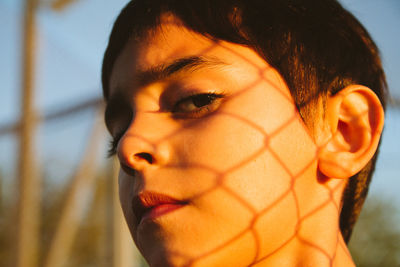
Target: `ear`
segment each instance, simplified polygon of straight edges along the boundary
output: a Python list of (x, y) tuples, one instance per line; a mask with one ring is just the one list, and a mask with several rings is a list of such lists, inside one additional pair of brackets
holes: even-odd
[(359, 172), (371, 159), (374, 155), (378, 146), (384, 123), (384, 111), (379, 99), (373, 91), (366, 87), (358, 85), (352, 85), (345, 88), (335, 95), (328, 97), (324, 122), (325, 127), (323, 131), (324, 140), (320, 142), (320, 147), (318, 155), (318, 163), (319, 171), (325, 176), (329, 178), (348, 178)]

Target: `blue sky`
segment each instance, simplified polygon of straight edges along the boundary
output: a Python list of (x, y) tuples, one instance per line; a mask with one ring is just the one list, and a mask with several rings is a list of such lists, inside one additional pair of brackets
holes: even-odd
[[(100, 69), (102, 57), (113, 21), (127, 0), (78, 0), (61, 12), (56, 12), (44, 4), (37, 14), (38, 39), (36, 53), (37, 64), (35, 85), (36, 95), (35, 103), (39, 112), (44, 112), (85, 99), (100, 95)], [(43, 125), (39, 128), (37, 138), (37, 160), (55, 180), (65, 181), (79, 161), (88, 138), (94, 113), (89, 111), (84, 114), (71, 117), (61, 122), (54, 122)], [(357, 16), (370, 32), (380, 48), (382, 53), (383, 61), (392, 95), (400, 99), (400, 53), (398, 47), (400, 39), (400, 2), (396, 0), (343, 0), (342, 3)], [(0, 0), (0, 35), (3, 39), (0, 43), (0, 78), (2, 82), (0, 104), (0, 125), (16, 121), (19, 116), (20, 67), (21, 55), (22, 0)], [(400, 109), (389, 108), (381, 153), (371, 191), (394, 199), (400, 206), (400, 196), (397, 192), (400, 188), (399, 170), (400, 144), (398, 138), (400, 131)], [(15, 176), (16, 140), (12, 135), (2, 135), (0, 139), (0, 169), (5, 174), (5, 183), (12, 183)], [(101, 155), (99, 160), (105, 157)]]

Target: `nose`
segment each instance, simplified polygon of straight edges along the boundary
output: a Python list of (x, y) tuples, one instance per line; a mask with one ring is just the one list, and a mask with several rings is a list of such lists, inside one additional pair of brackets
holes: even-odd
[(170, 153), (168, 142), (164, 137), (166, 133), (166, 125), (162, 123), (161, 114), (155, 114), (137, 113), (134, 119), (119, 142), (117, 150), (117, 154), (121, 164), (136, 171), (142, 171), (150, 167), (162, 166), (168, 162)]

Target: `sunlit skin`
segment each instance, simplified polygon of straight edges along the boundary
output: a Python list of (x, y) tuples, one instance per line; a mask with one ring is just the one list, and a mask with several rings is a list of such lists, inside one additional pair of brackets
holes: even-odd
[[(123, 211), (135, 243), (151, 266), (354, 266), (340, 233), (338, 224), (342, 194), (346, 181), (357, 169), (340, 172), (332, 152), (363, 149), (357, 157), (360, 166), (372, 155), (383, 124), (383, 112), (379, 111), (379, 103), (368, 88), (352, 87), (331, 101), (333, 107), (327, 110), (327, 116), (320, 116), (312, 133), (306, 127), (294, 104), (287, 86), (277, 71), (250, 48), (222, 41), (212, 41), (179, 25), (179, 21), (170, 16), (165, 18), (162, 27), (139, 42), (134, 40), (129, 41), (118, 57), (111, 74), (109, 99), (121, 106), (125, 105), (133, 115), (121, 115), (106, 119), (112, 136), (121, 135), (116, 151), (122, 166), (119, 177), (120, 198)], [(139, 221), (133, 212), (132, 199), (144, 192), (159, 193), (184, 202), (180, 207)], [(346, 135), (350, 130), (339, 132), (344, 126), (340, 123), (343, 104), (353, 100), (364, 105), (365, 110), (344, 109), (352, 116), (358, 116), (368, 134), (354, 145)], [(374, 105), (378, 112), (374, 127), (364, 126), (372, 120), (360, 116), (370, 109), (369, 105)], [(151, 78), (150, 69), (154, 73), (178, 61), (168, 73)]]

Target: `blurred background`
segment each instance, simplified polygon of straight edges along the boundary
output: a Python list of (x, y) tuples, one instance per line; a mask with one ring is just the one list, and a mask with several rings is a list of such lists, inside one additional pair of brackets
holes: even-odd
[[(106, 158), (108, 138), (102, 119), (100, 72), (102, 58), (113, 22), (128, 0), (0, 0), (0, 169), (0, 266), (14, 266), (25, 267), (110, 266), (115, 267), (146, 266), (134, 247), (119, 208), (115, 185), (118, 168), (115, 160)], [(397, 46), (400, 41), (400, 0), (341, 0), (342, 4), (350, 10), (367, 28), (380, 48), (391, 94), (386, 117), (386, 125), (376, 171), (366, 203), (350, 243), (350, 248), (357, 266), (400, 266), (400, 226), (399, 221), (400, 199), (400, 141), (400, 51)]]

